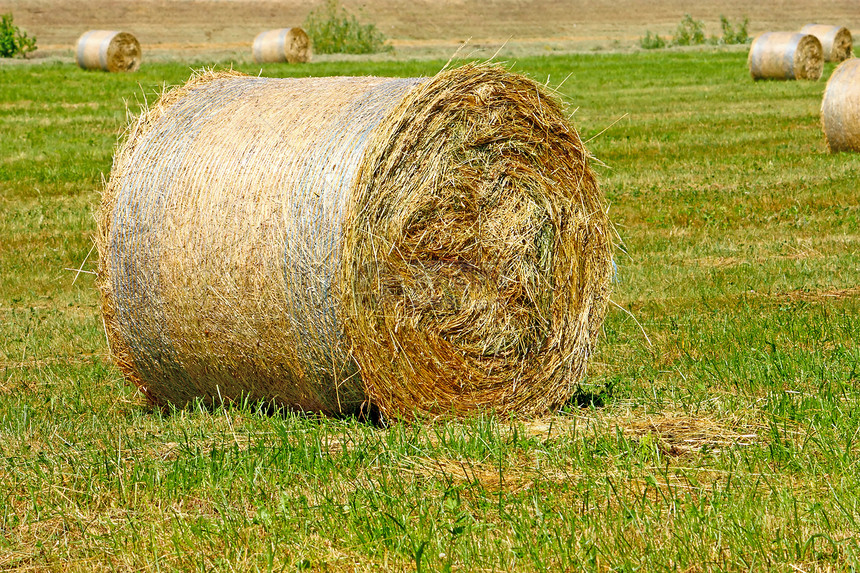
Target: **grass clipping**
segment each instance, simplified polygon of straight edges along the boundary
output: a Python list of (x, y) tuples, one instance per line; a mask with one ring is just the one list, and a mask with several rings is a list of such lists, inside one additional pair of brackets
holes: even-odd
[(612, 237), (601, 194), (590, 167), (588, 154), (559, 102), (536, 82), (496, 66), (468, 65), (427, 78), (398, 79), (363, 77), (280, 79), (250, 77), (231, 72), (205, 73), (165, 95), (133, 124), (117, 154), (99, 212), (99, 285), (111, 351), (122, 371), (157, 405), (264, 399), (296, 410), (348, 415), (370, 402), (390, 417), (457, 415), (478, 410), (529, 416), (558, 407), (569, 398), (584, 373), (602, 324), (610, 289)]
[(749, 70), (753, 79), (806, 80), (818, 80), (822, 75), (824, 59), (820, 41), (814, 35), (792, 32), (767, 32), (756, 37), (751, 46), (748, 59)]
[(836, 68), (828, 81), (822, 102), (821, 113), (821, 120), (823, 129), (830, 152), (849, 151), (860, 152), (860, 60), (852, 58), (843, 62)]
[(265, 31), (255, 37), (252, 48), (252, 52), (256, 63), (272, 63), (276, 62), (301, 63), (306, 63), (310, 61), (312, 56), (311, 40), (302, 28), (295, 27)]
[(853, 41), (851, 33), (847, 28), (840, 26), (834, 26), (818, 24), (807, 24), (800, 31), (805, 34), (812, 34), (821, 42), (825, 61), (830, 62), (841, 62), (851, 57), (853, 53)]
[(81, 35), (76, 44), (76, 59), (78, 66), (84, 69), (98, 69), (110, 72), (134, 72), (138, 70), (141, 64), (142, 56), (141, 47), (135, 36), (126, 32), (102, 30), (90, 30)]

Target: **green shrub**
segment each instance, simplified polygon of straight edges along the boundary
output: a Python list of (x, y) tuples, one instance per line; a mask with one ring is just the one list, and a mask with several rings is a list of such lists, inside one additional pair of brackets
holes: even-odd
[(0, 57), (6, 58), (10, 58), (19, 54), (25, 58), (29, 52), (36, 50), (36, 37), (30, 37), (13, 24), (13, 17), (11, 13), (3, 14), (0, 18)]
[(657, 49), (662, 48), (666, 46), (666, 42), (663, 38), (656, 34), (652, 34), (650, 31), (646, 31), (646, 35), (640, 39), (640, 46), (644, 49)]
[(365, 54), (394, 50), (391, 46), (385, 44), (386, 38), (373, 24), (361, 24), (354, 15), (350, 14), (339, 4), (338, 0), (326, 0), (326, 4), (322, 7), (311, 11), (304, 24), (305, 30), (312, 39), (315, 53), (340, 53)]
[(722, 33), (719, 43), (726, 44), (745, 44), (749, 41), (748, 30), (748, 18), (744, 18), (743, 21), (738, 24), (736, 29), (725, 16), (721, 15), (720, 17)]
[(690, 14), (685, 14), (684, 18), (679, 24), (672, 42), (673, 45), (681, 46), (700, 45), (706, 42), (704, 30), (704, 25), (702, 21), (694, 20)]

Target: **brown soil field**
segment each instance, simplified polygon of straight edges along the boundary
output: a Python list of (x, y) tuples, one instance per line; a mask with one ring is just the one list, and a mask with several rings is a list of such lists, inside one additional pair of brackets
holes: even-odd
[[(364, 22), (374, 22), (401, 54), (449, 54), (466, 39), (474, 49), (524, 49), (538, 52), (631, 49), (648, 30), (669, 37), (686, 13), (705, 22), (708, 35), (719, 35), (719, 15), (726, 15), (733, 23), (747, 16), (751, 35), (768, 30), (793, 30), (812, 22), (839, 24), (851, 29), (860, 26), (859, 0), (699, 0), (463, 0), (342, 0), (342, 4)], [(141, 41), (145, 54), (211, 54), (249, 51), (255, 34), (267, 29), (301, 25), (310, 10), (323, 4), (322, 0), (0, 0), (0, 13), (13, 12), (15, 24), (37, 38), (40, 49), (35, 56), (70, 53), (78, 36), (88, 29), (113, 29), (131, 32)]]

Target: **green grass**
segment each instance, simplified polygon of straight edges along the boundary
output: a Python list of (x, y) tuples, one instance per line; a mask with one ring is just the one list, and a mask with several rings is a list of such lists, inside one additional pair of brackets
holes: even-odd
[[(523, 58), (513, 68), (559, 87), (589, 148), (603, 164), (597, 167), (625, 251), (618, 254), (619, 277), (611, 309), (588, 378), (564, 412), (537, 422), (483, 419), (378, 429), (354, 420), (318, 420), (292, 414), (264, 415), (252, 406), (162, 414), (148, 409), (109, 362), (92, 276), (65, 269), (95, 269), (93, 210), (129, 105), (133, 113), (164, 84), (182, 83), (190, 70), (177, 64), (148, 65), (138, 74), (125, 76), (86, 72), (65, 64), (0, 66), (0, 418), (0, 570), (459, 571), (857, 570), (860, 566), (860, 214), (858, 155), (827, 153), (817, 118), (824, 83), (752, 82), (742, 52), (713, 51)], [(361, 73), (384, 75), (432, 74), (445, 62), (362, 63)], [(355, 74), (353, 63), (265, 66), (264, 75)]]

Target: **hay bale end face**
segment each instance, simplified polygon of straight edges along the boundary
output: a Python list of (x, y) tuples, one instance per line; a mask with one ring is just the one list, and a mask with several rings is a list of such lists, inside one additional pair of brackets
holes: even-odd
[(749, 71), (753, 79), (771, 79), (786, 80), (799, 79), (816, 81), (821, 77), (824, 62), (821, 42), (813, 35), (791, 32), (767, 32), (756, 37), (751, 46), (748, 58)]
[(303, 29), (296, 27), (265, 31), (257, 35), (254, 40), (252, 50), (255, 63), (274, 63), (278, 62), (301, 63), (306, 63), (310, 61), (312, 56), (312, 48), (310, 39)]
[(566, 402), (582, 377), (602, 323), (610, 291), (612, 232), (586, 150), (557, 100), (536, 82), (494, 66), (469, 65), (427, 78), (402, 79), (361, 77), (274, 79), (209, 72), (168, 93), (136, 121), (116, 155), (99, 213), (99, 288), (112, 353), (121, 370), (156, 404), (184, 404), (196, 397), (212, 403), (243, 399), (270, 401), (294, 409), (332, 414), (351, 413), (370, 400), (387, 416), (454, 415), (478, 410), (525, 415), (541, 414)]
[(124, 32), (101, 30), (91, 30), (84, 33), (78, 40), (76, 46), (76, 59), (78, 66), (84, 69), (99, 69), (110, 72), (133, 72), (138, 70), (141, 64), (142, 56), (140, 44), (133, 34)]
[(860, 59), (852, 58), (843, 62), (836, 68), (828, 81), (822, 102), (821, 113), (822, 126), (828, 146), (831, 152), (847, 151), (860, 152)]
[(841, 62), (853, 56), (853, 40), (850, 32), (846, 27), (817, 24), (807, 24), (801, 29), (801, 33), (814, 35), (821, 42), (825, 61), (830, 62)]

